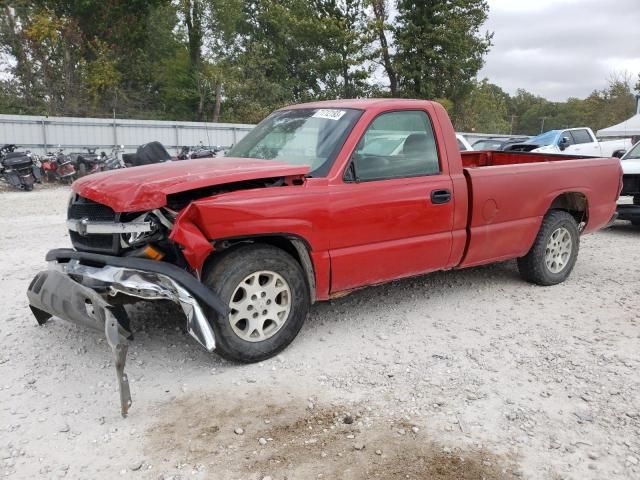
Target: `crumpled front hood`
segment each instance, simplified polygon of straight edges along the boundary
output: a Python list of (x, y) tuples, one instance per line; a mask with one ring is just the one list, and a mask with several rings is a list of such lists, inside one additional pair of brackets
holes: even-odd
[(163, 163), (97, 173), (82, 178), (73, 183), (73, 191), (81, 196), (110, 207), (117, 212), (134, 212), (155, 209), (166, 205), (168, 195), (201, 188), (243, 181), (274, 177), (295, 176), (303, 176), (309, 172), (309, 166), (296, 166), (276, 161), (225, 157), (223, 158), (207, 158)]

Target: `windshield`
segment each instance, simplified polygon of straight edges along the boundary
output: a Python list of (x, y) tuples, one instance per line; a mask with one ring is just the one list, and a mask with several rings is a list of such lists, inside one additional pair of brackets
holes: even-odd
[(227, 156), (281, 161), (293, 165), (308, 165), (312, 176), (323, 176), (327, 174), (336, 156), (362, 111), (354, 109), (318, 108), (280, 110), (273, 113), (260, 123), (228, 152)]
[(496, 140), (481, 140), (474, 143), (473, 146), (474, 150), (491, 150), (495, 149), (499, 150), (503, 146), (504, 142)]
[(631, 149), (622, 159), (622, 160), (631, 159), (640, 159), (640, 142), (637, 142)]
[(556, 138), (559, 131), (557, 130), (551, 130), (528, 140), (524, 143), (528, 144), (543, 145), (543, 146), (547, 145), (551, 145), (555, 144)]

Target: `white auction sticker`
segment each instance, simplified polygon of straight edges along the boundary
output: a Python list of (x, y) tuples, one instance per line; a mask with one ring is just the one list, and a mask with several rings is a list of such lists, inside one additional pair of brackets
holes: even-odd
[(327, 109), (320, 109), (311, 116), (314, 118), (321, 118), (333, 120), (338, 120), (347, 112), (343, 110)]

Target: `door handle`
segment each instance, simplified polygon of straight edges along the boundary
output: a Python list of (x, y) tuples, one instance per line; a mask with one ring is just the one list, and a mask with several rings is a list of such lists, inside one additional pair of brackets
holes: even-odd
[(441, 190), (433, 190), (431, 193), (431, 200), (433, 204), (443, 204), (447, 203), (451, 200), (452, 196), (451, 192), (446, 189)]

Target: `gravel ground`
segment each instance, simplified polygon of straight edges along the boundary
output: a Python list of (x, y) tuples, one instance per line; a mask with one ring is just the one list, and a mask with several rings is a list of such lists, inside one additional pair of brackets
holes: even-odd
[(269, 361), (247, 366), (232, 364), (204, 351), (184, 331), (180, 312), (171, 305), (140, 304), (131, 309), (136, 337), (129, 350), (128, 368), (134, 403), (128, 419), (120, 418), (114, 368), (106, 342), (100, 334), (56, 319), (39, 328), (28, 310), (25, 292), (31, 277), (43, 267), (47, 249), (70, 244), (63, 224), (68, 190), (64, 187), (1, 193), (0, 230), (0, 306), (0, 474), (10, 478), (96, 478), (327, 479), (483, 479), (627, 479), (640, 477), (640, 230), (622, 222), (605, 231), (583, 238), (578, 264), (568, 282), (548, 289), (521, 282), (514, 262), (415, 278), (357, 292), (345, 298), (314, 306), (302, 333), (284, 353)]

